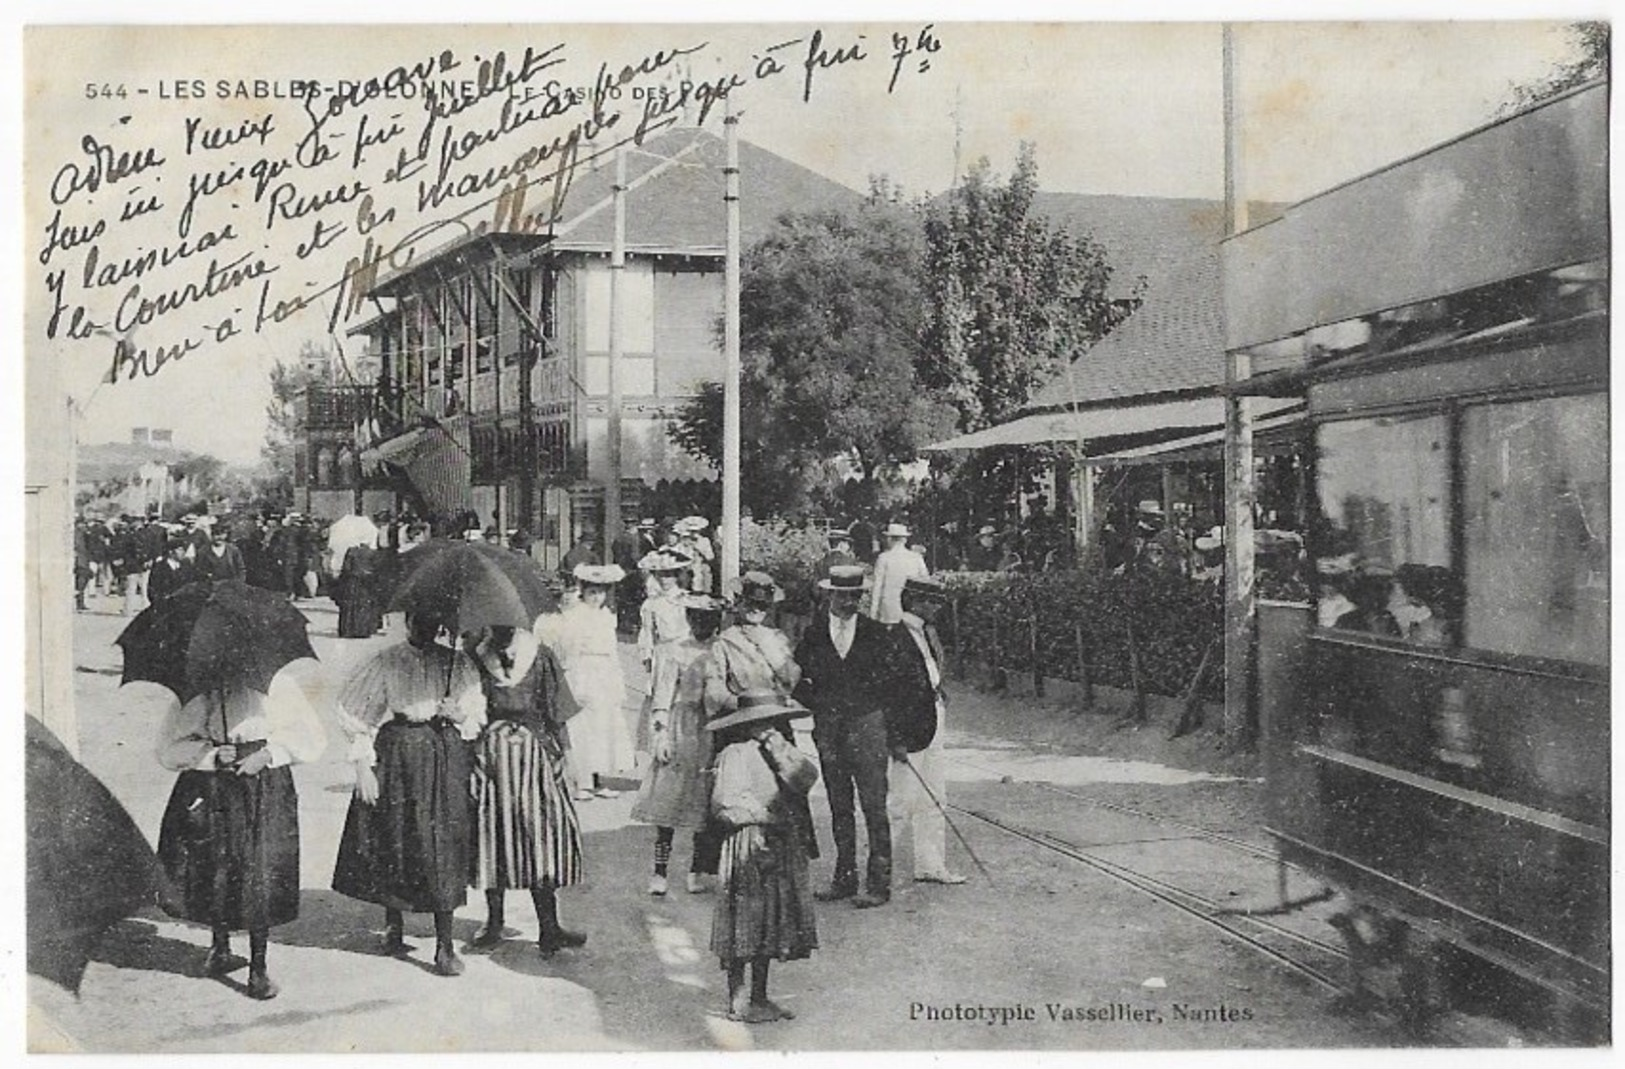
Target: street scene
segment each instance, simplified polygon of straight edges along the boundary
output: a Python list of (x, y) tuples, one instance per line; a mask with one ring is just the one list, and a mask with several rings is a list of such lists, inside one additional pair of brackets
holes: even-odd
[(855, 25), (31, 27), (25, 41), (35, 92), (27, 130), (26, 774), (28, 1051), (110, 1054), (660, 1051), (1204, 1051), (1606, 1048), (1611, 1041), (1608, 30), (1606, 22), (989, 24), (908, 21)]

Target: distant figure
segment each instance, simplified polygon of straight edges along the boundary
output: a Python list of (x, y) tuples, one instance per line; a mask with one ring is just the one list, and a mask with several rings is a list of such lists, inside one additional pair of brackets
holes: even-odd
[(615, 797), (619, 792), (609, 786), (608, 779), (616, 773), (630, 770), (635, 763), (633, 738), (623, 707), (626, 696), (619, 656), (615, 617), (606, 604), (611, 591), (625, 576), (616, 565), (579, 564), (574, 568), (574, 578), (580, 589), (580, 598), (558, 614), (545, 615), (537, 624), (537, 637), (557, 655), (572, 694), (582, 709), (567, 724), (571, 763), (578, 778), (576, 800)]
[(866, 606), (871, 617), (884, 624), (895, 624), (903, 620), (902, 595), (905, 584), (911, 579), (926, 578), (929, 573), (923, 557), (908, 547), (909, 528), (900, 523), (891, 523), (884, 529), (883, 536), (887, 547), (875, 561), (872, 593)]
[(208, 548), (198, 551), (193, 561), (198, 579), (216, 581), (232, 579), (246, 582), (246, 567), (240, 550), (227, 540), (227, 531), (223, 525), (215, 524), (210, 531), (210, 540)]
[(188, 544), (184, 538), (175, 537), (170, 540), (166, 557), (151, 569), (148, 581), (148, 593), (151, 603), (155, 604), (163, 600), (188, 583), (195, 581), (196, 577), (193, 565), (186, 558)]
[(354, 545), (346, 551), (338, 579), (336, 592), (339, 605), (338, 635), (342, 638), (368, 638), (383, 628), (383, 602), (381, 585), (384, 562), (380, 551), (370, 545)]
[(999, 546), (997, 529), (991, 525), (984, 525), (977, 531), (975, 541), (964, 556), (965, 570), (975, 572), (989, 572), (999, 570), (1002, 553)]

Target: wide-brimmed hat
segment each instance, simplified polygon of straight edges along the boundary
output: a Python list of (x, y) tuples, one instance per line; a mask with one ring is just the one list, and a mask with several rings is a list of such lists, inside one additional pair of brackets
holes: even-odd
[(1197, 550), (1205, 552), (1224, 547), (1224, 527), (1215, 525), (1207, 534), (1197, 537), (1194, 541), (1194, 546)]
[(768, 607), (782, 600), (784, 595), (782, 590), (768, 573), (756, 569), (744, 573), (728, 584), (726, 593), (732, 600), (747, 604)]
[(602, 565), (588, 564), (578, 564), (573, 570), (572, 574), (579, 583), (600, 586), (612, 586), (622, 581), (625, 577), (625, 572), (619, 565), (613, 564)]
[(692, 515), (677, 521), (674, 525), (674, 529), (681, 533), (696, 533), (704, 530), (709, 526), (709, 522), (706, 518), (696, 515)]
[(685, 551), (675, 547), (665, 547), (646, 554), (638, 561), (638, 569), (653, 573), (667, 573), (681, 571), (692, 566), (694, 558)]
[(998, 533), (997, 528), (992, 525), (982, 525), (977, 532), (977, 537), (990, 536), (994, 536)]
[(901, 523), (894, 522), (887, 525), (882, 533), (884, 537), (891, 538), (895, 537), (900, 538), (908, 538), (911, 532), (907, 526)]
[(939, 580), (927, 577), (916, 577), (906, 579), (901, 595), (903, 602), (930, 602), (941, 605), (946, 603), (951, 599), (947, 586)]
[(637, 525), (638, 529), (645, 530), (654, 529), (657, 525), (656, 521), (652, 518), (643, 518)]
[(708, 721), (705, 728), (713, 732), (746, 723), (783, 717), (800, 717), (808, 715), (808, 709), (793, 700), (771, 691), (745, 693), (739, 696), (736, 708)]
[(1137, 506), (1137, 511), (1141, 513), (1156, 515), (1162, 515), (1164, 510), (1160, 502), (1153, 499), (1146, 499), (1139, 502)]
[(819, 581), (817, 585), (818, 589), (830, 592), (848, 591), (859, 592), (871, 589), (872, 581), (868, 573), (863, 567), (855, 565), (835, 565), (830, 568), (828, 577)]
[(720, 613), (724, 608), (726, 603), (721, 599), (709, 594), (698, 592), (683, 592), (678, 599), (679, 605), (691, 612), (713, 612)]

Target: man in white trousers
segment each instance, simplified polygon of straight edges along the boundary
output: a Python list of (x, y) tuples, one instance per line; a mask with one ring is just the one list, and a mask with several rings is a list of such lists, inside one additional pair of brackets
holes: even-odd
[(894, 832), (908, 825), (912, 830), (915, 881), (945, 884), (963, 884), (966, 878), (949, 870), (946, 859), (946, 817), (941, 807), (946, 804), (944, 664), (940, 639), (932, 622), (949, 597), (944, 584), (931, 578), (910, 578), (902, 585), (900, 622), (921, 659), (912, 672), (899, 673), (910, 680), (909, 686), (921, 688), (922, 693), (908, 697), (934, 703), (936, 724), (928, 745), (901, 758), (895, 753), (889, 772), (888, 794)]

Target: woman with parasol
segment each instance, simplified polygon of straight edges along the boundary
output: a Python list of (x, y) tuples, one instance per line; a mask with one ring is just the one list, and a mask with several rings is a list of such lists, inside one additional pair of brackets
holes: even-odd
[(579, 823), (564, 772), (563, 722), (574, 706), (555, 658), (526, 628), (491, 626), (472, 645), (472, 654), (483, 680), (489, 721), (476, 746), (473, 785), (476, 819), (474, 886), (484, 892), (488, 910), (487, 926), (472, 940), (472, 949), (495, 948), (503, 938), (505, 893), (511, 889), (529, 890), (539, 923), (538, 949), (545, 955), (585, 944), (586, 935), (563, 928), (558, 915), (556, 889), (579, 882), (582, 874), (582, 843)]
[(163, 683), (177, 694), (160, 727), (156, 750), (159, 763), (179, 774), (161, 822), (158, 856), (177, 893), (163, 900), (171, 915), (211, 926), (212, 942), (205, 969), (209, 976), (222, 977), (245, 963), (230, 952), (230, 933), (247, 928), (251, 942), (247, 994), (256, 999), (273, 999), (278, 990), (267, 974), (268, 929), (297, 917), (300, 893), (298, 800), (290, 765), (318, 758), (326, 745), (322, 724), (300, 687), (279, 670), (295, 659), (312, 656), (304, 616), (275, 594), (236, 581), (192, 583), (143, 611), (117, 641), (124, 651), (124, 683), (141, 680)]
[(469, 790), (471, 763), (468, 742), (478, 736), (485, 722), (486, 701), (477, 669), (467, 655), (437, 641), (446, 623), (442, 614), (407, 612), (408, 641), (381, 651), (349, 680), (339, 696), (338, 720), (350, 743), (349, 758), (355, 764), (356, 784), (337, 858), (333, 886), (339, 893), (385, 907), (384, 953), (399, 955), (408, 951), (403, 932), (403, 912), (433, 913), (436, 936), (435, 971), (444, 976), (461, 975), (464, 966), (452, 943), (452, 912), (465, 902), (472, 855), (472, 819)]

